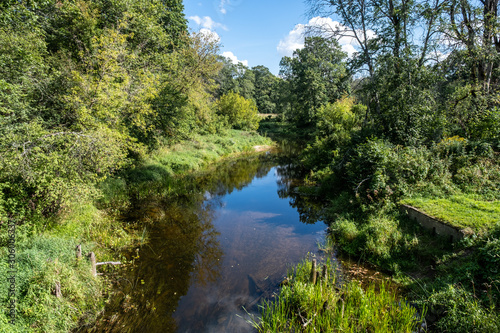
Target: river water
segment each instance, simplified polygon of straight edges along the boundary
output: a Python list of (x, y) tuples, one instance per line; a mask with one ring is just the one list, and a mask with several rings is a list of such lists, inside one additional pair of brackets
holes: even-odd
[(151, 197), (138, 201), (128, 219), (144, 234), (145, 242), (125, 255), (130, 262), (118, 274), (113, 296), (105, 311), (91, 331), (125, 332), (254, 332), (249, 320), (258, 316), (259, 305), (265, 299), (272, 299), (288, 270), (308, 253), (318, 253), (318, 243), (323, 242), (326, 225), (318, 219), (317, 203), (299, 195), (296, 190), (298, 169), (280, 156), (269, 154), (249, 157), (220, 164), (208, 171), (183, 180), (186, 184), (176, 197)]

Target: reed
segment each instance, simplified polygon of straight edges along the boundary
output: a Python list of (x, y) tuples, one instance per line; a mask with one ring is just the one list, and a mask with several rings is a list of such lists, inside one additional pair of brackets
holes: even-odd
[(334, 272), (331, 261), (327, 260), (325, 264), (329, 273), (315, 284), (309, 282), (311, 267), (311, 262), (303, 261), (289, 275), (290, 284), (284, 286), (275, 300), (266, 302), (262, 305), (261, 318), (252, 322), (253, 326), (260, 332), (332, 332), (336, 331), (349, 332), (415, 332), (422, 324), (422, 315), (418, 313), (417, 309), (398, 297), (395, 289), (387, 282), (372, 283), (364, 290), (358, 281), (352, 281), (340, 284)]

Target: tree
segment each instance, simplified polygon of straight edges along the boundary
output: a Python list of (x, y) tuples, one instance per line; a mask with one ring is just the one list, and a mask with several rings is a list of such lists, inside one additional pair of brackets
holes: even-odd
[(500, 36), (498, 32), (500, 27), (500, 21), (498, 17), (498, 0), (469, 1), (461, 0), (454, 0), (448, 2), (442, 15), (441, 32), (449, 47), (448, 51), (450, 54), (443, 65), (446, 80), (442, 87), (447, 93), (446, 109), (450, 124), (452, 124), (451, 132), (469, 138), (499, 137), (493, 134), (498, 128), (498, 117), (500, 78)]
[(235, 92), (247, 99), (254, 99), (255, 89), (255, 76), (252, 70), (241, 63), (234, 64), (232, 61), (227, 58), (221, 56), (219, 59), (223, 66), (216, 80), (219, 86), (216, 92), (216, 97), (220, 97), (225, 94), (231, 91)]
[(160, 15), (159, 20), (160, 25), (162, 26), (167, 35), (171, 37), (172, 42), (172, 46), (177, 48), (182, 46), (188, 33), (187, 25), (187, 21), (184, 14), (184, 6), (182, 0), (161, 0), (162, 6)]
[(320, 37), (309, 37), (305, 39), (305, 48), (294, 51), (292, 58), (284, 57), (280, 64), (280, 74), (285, 80), (289, 82), (289, 86), (292, 97), (290, 101), (291, 109), (287, 117), (293, 121), (299, 126), (306, 127), (315, 123), (317, 110), (328, 102), (332, 103), (341, 97), (349, 91), (349, 76), (344, 62), (343, 61), (346, 57), (345, 53), (341, 51), (340, 47), (336, 40), (330, 40)]
[(275, 90), (277, 86), (277, 82), (278, 78), (271, 73), (267, 67), (263, 66), (256, 66), (252, 68), (252, 70), (255, 76), (255, 88), (254, 99), (256, 102), (257, 107), (260, 113), (276, 113), (276, 105), (277, 93)]
[[(332, 30), (322, 26), (316, 32), (334, 39), (349, 37), (358, 43), (358, 51), (349, 62), (353, 71), (360, 71), (365, 74), (357, 90), (358, 96), (370, 108), (364, 123), (374, 125), (374, 130), (380, 135), (386, 136), (398, 143), (415, 144), (433, 138), (434, 134), (431, 127), (437, 124), (439, 115), (437, 111), (435, 85), (439, 81), (434, 72), (427, 67), (437, 60), (431, 58), (439, 43), (439, 18), (446, 2), (442, 0), (362, 0), (354, 2), (345, 0), (310, 0), (311, 12), (325, 14), (335, 12), (339, 13), (342, 26)], [(411, 32), (418, 28), (423, 33), (415, 34)]]
[(138, 158), (149, 148), (153, 148), (161, 138), (176, 139), (197, 131), (216, 131), (218, 121), (211, 93), (214, 88), (214, 77), (221, 67), (216, 58), (219, 44), (200, 34), (188, 35), (181, 1), (175, 0), (77, 0), (71, 1), (39, 0), (7, 1), (0, 2), (0, 146), (0, 214), (9, 214), (22, 219), (34, 211), (46, 215), (56, 213), (71, 197), (97, 194), (95, 184), (127, 164), (131, 158)]

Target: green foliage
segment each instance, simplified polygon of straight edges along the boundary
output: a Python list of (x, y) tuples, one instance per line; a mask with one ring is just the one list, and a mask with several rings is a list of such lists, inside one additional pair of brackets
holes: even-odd
[(350, 255), (359, 255), (362, 248), (364, 239), (362, 239), (356, 222), (343, 218), (339, 218), (332, 224), (331, 229), (331, 235), (334, 241), (342, 250), (344, 252)]
[[(496, 229), (497, 235), (491, 233), (487, 240), (484, 242), (483, 246), (479, 248), (479, 259), (482, 269), (485, 271), (484, 276), (485, 280), (489, 280), (495, 284), (500, 284), (500, 272), (499, 268), (500, 262), (500, 239), (498, 236), (499, 225), (497, 222)], [(500, 293), (497, 289), (497, 294)], [(497, 297), (497, 304), (498, 302), (498, 295)]]
[(339, 44), (333, 39), (326, 39), (319, 37), (308, 37), (305, 41), (305, 48), (296, 50), (292, 58), (285, 57), (281, 60), (280, 67), (280, 73), (284, 79), (288, 84), (288, 90), (290, 109), (287, 115), (288, 119), (295, 123), (300, 127), (305, 127), (316, 124), (318, 117), (317, 113), (320, 107), (336, 101), (349, 91), (348, 77), (346, 66), (343, 60), (346, 56), (341, 50)]
[[(353, 98), (345, 97), (333, 103), (329, 103), (319, 108), (318, 113), (318, 120), (316, 125), (318, 133), (321, 136), (336, 135), (340, 137), (349, 135), (351, 131), (360, 126), (363, 114), (366, 110), (366, 106), (360, 104), (356, 104)], [(346, 140), (339, 139), (339, 144)]]
[(252, 130), (257, 130), (260, 119), (258, 115), (257, 109), (254, 101), (246, 99), (238, 94), (230, 91), (229, 93), (221, 97), (218, 103), (218, 114), (225, 118), (229, 126), (235, 129)]
[(364, 255), (363, 256), (372, 258), (377, 262), (382, 262), (385, 260), (390, 259), (394, 252), (401, 246), (402, 234), (396, 219), (390, 217), (371, 215), (362, 221), (357, 221), (342, 217), (333, 222), (330, 228), (332, 237), (345, 253), (356, 256)]
[(429, 311), (434, 312), (446, 313), (446, 316), (439, 320), (435, 325), (437, 330), (441, 332), (498, 332), (500, 329), (500, 318), (496, 312), (482, 308), (474, 296), (462, 288), (455, 286), (449, 285), (448, 288), (434, 294), (428, 299)]
[[(178, 1), (137, 0), (95, 1), (79, 0), (61, 2), (49, 1), (7, 2), (1, 19), (14, 20), (15, 26), (3, 25), (0, 37), (0, 181), (2, 192), (0, 205), (2, 213), (26, 219), (30, 213), (52, 215), (68, 204), (71, 195), (83, 198), (95, 195), (96, 184), (128, 164), (131, 157), (138, 158), (160, 141), (184, 138), (196, 132), (214, 133), (222, 129), (221, 121), (215, 112), (210, 94), (219, 65), (216, 54), (218, 45), (200, 34), (187, 35), (182, 3)], [(17, 15), (23, 13), (31, 25), (22, 24)]]
[(159, 7), (160, 16), (159, 21), (161, 26), (172, 40), (173, 47), (178, 47), (183, 46), (184, 38), (187, 34), (188, 30), (187, 25), (187, 21), (183, 13), (184, 9), (183, 0), (163, 0), (156, 5)]
[(407, 59), (403, 60), (388, 56), (380, 60), (380, 67), (375, 73), (371, 82), (363, 88), (368, 90), (368, 94), (375, 94), (379, 95), (376, 105), (372, 104), (370, 108), (380, 110), (372, 113), (378, 135), (388, 138), (393, 143), (407, 145), (416, 145), (432, 140), (440, 135), (440, 129), (443, 125), (443, 120), (438, 110), (438, 106), (436, 102), (436, 97), (431, 87), (436, 80), (436, 74), (425, 67), (418, 67), (418, 59)]
[(276, 113), (277, 109), (276, 104), (278, 98), (279, 98), (277, 89), (280, 79), (275, 76), (271, 73), (267, 67), (263, 66), (256, 66), (251, 69), (255, 76), (255, 86), (254, 99), (259, 113), (269, 114)]
[(220, 56), (219, 59), (223, 66), (216, 78), (218, 85), (216, 92), (216, 97), (220, 98), (224, 95), (233, 92), (237, 93), (247, 99), (252, 99), (256, 100), (259, 96), (255, 89), (256, 78), (253, 70), (240, 63), (234, 64), (230, 59)]

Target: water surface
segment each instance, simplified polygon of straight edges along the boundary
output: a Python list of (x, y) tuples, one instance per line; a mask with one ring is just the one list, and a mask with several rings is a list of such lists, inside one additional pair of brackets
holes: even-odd
[(127, 255), (132, 262), (121, 274), (116, 293), (93, 331), (132, 332), (252, 332), (254, 328), (246, 321), (252, 316), (258, 315), (258, 305), (262, 300), (271, 298), (291, 266), (303, 259), (308, 252), (317, 252), (317, 243), (322, 241), (326, 227), (323, 222), (316, 222), (317, 214), (312, 214), (315, 202), (309, 202), (296, 193), (294, 179), (297, 169), (292, 165), (280, 162), (271, 157), (262, 156), (227, 162), (208, 172), (186, 181), (193, 182), (185, 187), (185, 193), (174, 198), (151, 197), (138, 203), (131, 217), (147, 235), (148, 242)]

